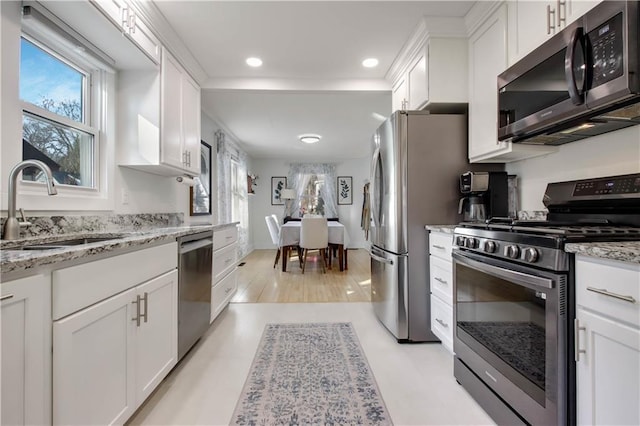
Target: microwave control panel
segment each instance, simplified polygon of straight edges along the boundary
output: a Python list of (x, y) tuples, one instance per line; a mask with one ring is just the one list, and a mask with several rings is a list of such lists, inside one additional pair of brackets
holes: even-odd
[(620, 13), (588, 33), (588, 39), (592, 54), (592, 59), (593, 67), (591, 87), (596, 87), (621, 76), (623, 73), (623, 52), (624, 48), (623, 31), (622, 25), (624, 16)]

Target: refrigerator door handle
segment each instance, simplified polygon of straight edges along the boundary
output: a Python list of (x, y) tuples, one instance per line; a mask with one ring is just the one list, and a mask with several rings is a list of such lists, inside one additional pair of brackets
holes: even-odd
[(378, 165), (378, 161), (380, 154), (380, 148), (378, 147), (375, 151), (373, 157), (371, 169), (371, 192), (370, 190), (371, 217), (373, 220), (374, 226), (379, 227), (379, 223), (377, 215), (378, 211), (376, 192), (378, 189), (376, 179), (377, 169)]
[(377, 261), (388, 264), (393, 265), (393, 260), (384, 258), (373, 253), (372, 249), (369, 253), (371, 257), (372, 258)]

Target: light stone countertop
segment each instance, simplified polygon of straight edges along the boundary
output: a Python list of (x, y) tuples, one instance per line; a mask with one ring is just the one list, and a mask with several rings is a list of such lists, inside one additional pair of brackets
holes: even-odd
[(604, 242), (582, 243), (567, 243), (565, 246), (565, 252), (573, 253), (600, 258), (640, 264), (640, 241), (627, 241), (623, 242)]
[(444, 233), (453, 234), (454, 228), (458, 226), (457, 224), (455, 225), (425, 225), (425, 229), (430, 231), (437, 232), (442, 232)]
[[(171, 227), (163, 227), (134, 230), (126, 230), (110, 232), (85, 232), (32, 237), (15, 240), (0, 240), (0, 273), (4, 274), (22, 272), (63, 262), (86, 258), (111, 252), (115, 254), (120, 250), (157, 243), (164, 241), (169, 242), (183, 236), (200, 232), (214, 231), (237, 225), (237, 222), (219, 225), (198, 225)], [(11, 250), (26, 244), (35, 244), (61, 241), (78, 238), (111, 237), (117, 238), (104, 241), (61, 248), (44, 250)]]

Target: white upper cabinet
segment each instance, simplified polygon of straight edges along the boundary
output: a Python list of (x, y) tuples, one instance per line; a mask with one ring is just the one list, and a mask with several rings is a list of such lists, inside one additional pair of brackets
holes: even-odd
[(563, 0), (549, 1), (519, 0), (507, 0), (508, 7), (509, 43), (509, 65), (514, 63), (581, 16), (596, 5), (600, 1), (582, 0)]
[[(442, 18), (438, 20), (423, 21), (394, 61), (386, 78), (392, 82), (392, 110), (418, 110), (427, 108), (430, 104), (447, 103), (468, 103), (467, 78), (467, 45), (464, 32), (456, 33), (452, 28), (464, 29), (464, 25), (461, 21), (457, 25), (450, 25), (455, 18)], [(442, 32), (446, 32), (446, 36), (440, 36)]]
[(102, 11), (116, 26), (120, 27), (122, 33), (136, 44), (145, 54), (157, 64), (160, 64), (161, 44), (158, 38), (152, 33), (150, 29), (144, 21), (140, 19), (139, 15), (131, 4), (124, 0), (92, 0), (96, 7)]
[(511, 41), (511, 34), (507, 31), (509, 27), (507, 17), (507, 4), (502, 4), (473, 28), (469, 38), (469, 156), (470, 162), (509, 162), (536, 156), (555, 151), (556, 147), (524, 145), (498, 141), (497, 132), (498, 123), (497, 88), (497, 76), (508, 67), (507, 58), (508, 40)]

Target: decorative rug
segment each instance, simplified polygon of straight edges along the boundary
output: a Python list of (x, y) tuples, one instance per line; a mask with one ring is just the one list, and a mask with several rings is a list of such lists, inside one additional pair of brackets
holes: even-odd
[(245, 384), (231, 420), (231, 424), (242, 425), (308, 425), (312, 424), (333, 425), (392, 425), (391, 420), (353, 327), (351, 323), (304, 323), (300, 324), (267, 324)]

